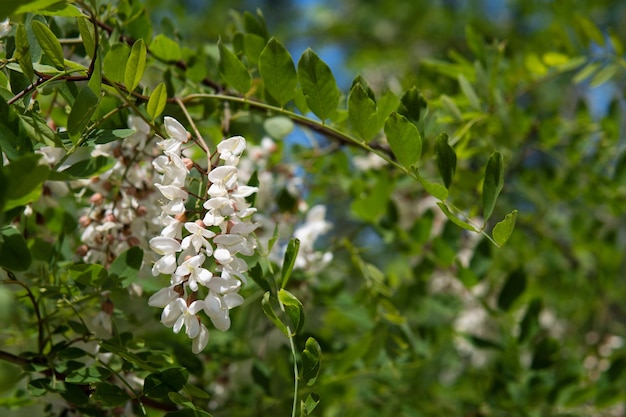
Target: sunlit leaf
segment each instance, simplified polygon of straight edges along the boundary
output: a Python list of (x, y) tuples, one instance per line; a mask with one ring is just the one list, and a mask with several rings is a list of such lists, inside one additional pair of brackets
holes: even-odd
[(493, 229), (492, 233), (494, 241), (500, 246), (503, 246), (508, 240), (512, 233), (514, 229), (517, 217), (517, 210), (514, 211), (506, 215), (504, 220), (500, 221), (496, 225)]
[(271, 96), (282, 106), (295, 97), (295, 92), (297, 84), (297, 75), (295, 67), (290, 54), (284, 46), (274, 38), (271, 38), (261, 53), (259, 60), (259, 71), (263, 79), (266, 89)]
[(31, 26), (39, 44), (46, 55), (57, 69), (64, 69), (64, 57), (61, 45), (59, 41), (51, 30), (43, 23), (33, 19)]
[(391, 148), (398, 161), (407, 168), (418, 163), (422, 150), (422, 142), (420, 134), (416, 127), (408, 119), (397, 112), (392, 112), (385, 122), (384, 132)]
[(131, 92), (139, 85), (144, 73), (146, 65), (146, 58), (147, 54), (146, 47), (142, 39), (138, 39), (133, 45), (126, 65), (124, 79), (124, 83), (128, 91)]
[(148, 113), (152, 120), (155, 120), (162, 113), (165, 108), (167, 101), (167, 91), (164, 83), (159, 83), (150, 96), (146, 109)]
[(289, 242), (286, 249), (281, 270), (281, 288), (285, 288), (291, 276), (292, 271), (296, 261), (300, 245), (300, 241), (296, 238), (292, 238)]
[(348, 98), (348, 111), (350, 123), (361, 139), (367, 141), (376, 135), (378, 128), (378, 122), (376, 104), (370, 97), (362, 85), (357, 82), (352, 88)]
[(340, 95), (335, 79), (328, 65), (319, 58), (311, 49), (307, 49), (302, 55), (298, 63), (297, 75), (309, 109), (318, 117), (323, 121), (330, 119), (336, 114)]
[(299, 334), (304, 324), (304, 312), (302, 304), (293, 294), (286, 290), (280, 289), (278, 293), (278, 298), (285, 308), (285, 312), (293, 324), (292, 335)]

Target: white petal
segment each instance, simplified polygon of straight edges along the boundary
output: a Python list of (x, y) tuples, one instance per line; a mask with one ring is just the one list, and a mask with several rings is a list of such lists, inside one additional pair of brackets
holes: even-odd
[(209, 337), (209, 332), (207, 328), (200, 322), (200, 328), (198, 336), (193, 339), (192, 346), (192, 353), (197, 354), (205, 348), (208, 343)]
[(153, 238), (149, 240), (150, 247), (153, 251), (160, 255), (171, 254), (180, 251), (181, 247), (180, 243), (176, 240), (170, 237), (159, 236)]
[(154, 307), (159, 307), (163, 308), (164, 307), (175, 299), (179, 297), (179, 294), (170, 287), (166, 287), (158, 291), (151, 296), (148, 301), (148, 305)]
[(187, 131), (177, 120), (171, 117), (166, 116), (164, 119), (165, 128), (170, 137), (179, 141), (180, 142), (184, 143), (188, 141)]
[(198, 319), (195, 315), (188, 315), (185, 319), (186, 329), (186, 333), (188, 337), (192, 339), (198, 336), (198, 335), (200, 331), (200, 327)]
[(228, 293), (223, 296), (223, 299), (228, 308), (231, 309), (238, 306), (243, 304), (244, 300), (244, 298), (240, 295), (236, 293)]

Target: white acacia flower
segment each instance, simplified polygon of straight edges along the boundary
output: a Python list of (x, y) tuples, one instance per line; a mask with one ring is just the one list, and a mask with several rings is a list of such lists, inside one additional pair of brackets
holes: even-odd
[(232, 197), (239, 198), (245, 198), (257, 192), (258, 192), (258, 187), (254, 187), (245, 185), (240, 185), (234, 189), (230, 194)]
[(176, 240), (169, 237), (159, 236), (151, 239), (149, 243), (152, 250), (163, 257), (153, 264), (152, 273), (155, 277), (160, 274), (171, 274), (175, 271), (177, 266), (175, 253), (180, 251), (181, 249), (180, 243)]
[(234, 212), (234, 202), (230, 199), (226, 197), (217, 197), (207, 200), (202, 206), (208, 210), (202, 222), (207, 226), (218, 226), (223, 223), (226, 217), (232, 215)]
[(204, 309), (204, 301), (200, 300), (193, 301), (188, 307), (186, 301), (182, 298), (178, 298), (166, 305), (162, 313), (161, 322), (168, 327), (172, 327), (175, 334), (179, 333), (183, 326), (186, 327), (186, 333), (188, 337), (192, 339), (198, 336), (200, 332), (200, 325), (199, 318), (195, 315)]
[(173, 289), (173, 285), (169, 287), (166, 287), (161, 289), (155, 293), (150, 297), (148, 301), (148, 305), (150, 306), (163, 308), (176, 299), (180, 297), (179, 293)]
[(208, 240), (209, 239), (214, 237), (215, 233), (199, 225), (194, 222), (188, 222), (184, 224), (185, 229), (191, 233), (183, 239), (181, 243), (181, 248), (186, 249), (191, 246), (192, 246), (198, 254), (203, 246), (206, 252), (206, 255), (209, 256), (212, 254), (213, 250)]
[(204, 301), (204, 310), (207, 315), (215, 327), (221, 331), (225, 331), (229, 329), (231, 323), (229, 315), (229, 308), (227, 304), (220, 295), (210, 291), (209, 294)]
[(184, 187), (185, 183), (186, 177), (189, 172), (179, 155), (169, 153), (166, 155), (161, 155), (153, 160), (152, 165), (156, 171), (163, 175), (163, 184), (172, 185), (180, 187)]
[(181, 188), (181, 186), (173, 185), (164, 185), (157, 183), (154, 185), (159, 189), (163, 196), (169, 200), (186, 199), (188, 196), (188, 192)]
[(239, 161), (239, 158), (245, 149), (246, 145), (246, 142), (244, 138), (240, 136), (236, 136), (224, 140), (217, 146), (217, 150), (220, 155), (220, 159), (224, 160), (226, 165), (237, 165)]
[(187, 281), (190, 289), (194, 292), (198, 290), (198, 284), (206, 286), (212, 277), (212, 273), (203, 267), (202, 266), (206, 258), (204, 254), (199, 254), (186, 260), (176, 269), (175, 274), (179, 277), (189, 276)]
[[(218, 265), (217, 270), (221, 272), (221, 278), (231, 281), (233, 276), (238, 278), (245, 284), (247, 283), (247, 279), (243, 273), (248, 271), (248, 266), (246, 262), (242, 259), (234, 257), (230, 263)], [(215, 280), (217, 285), (221, 282), (216, 280)]]
[(177, 239), (181, 239), (182, 234), (183, 222), (179, 221), (174, 217), (163, 213), (160, 218), (161, 224), (165, 226), (161, 232), (161, 236), (163, 236)]
[(209, 331), (203, 323), (200, 323), (200, 329), (198, 335), (192, 339), (192, 353), (196, 354), (200, 353), (205, 348), (208, 343), (209, 337)]
[(208, 175), (209, 180), (212, 184), (209, 189), (208, 192), (211, 197), (222, 197), (235, 187), (237, 183), (237, 168), (234, 166), (227, 165), (214, 168)]
[(171, 117), (167, 116), (164, 119), (164, 124), (166, 131), (172, 139), (176, 139), (178, 141), (185, 144), (188, 140), (188, 133), (186, 129), (175, 119)]

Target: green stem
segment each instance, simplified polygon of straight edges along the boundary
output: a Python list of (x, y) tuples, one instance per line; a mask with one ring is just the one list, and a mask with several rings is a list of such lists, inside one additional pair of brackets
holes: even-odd
[(410, 177), (415, 178), (415, 174), (393, 159), (388, 153), (352, 136), (342, 132), (331, 126), (285, 109), (254, 100), (244, 98), (225, 94), (217, 94), (200, 93), (196, 94), (190, 94), (182, 99), (183, 102), (201, 99), (211, 99), (235, 102), (248, 105), (251, 107), (268, 111), (284, 115), (296, 123), (326, 136), (347, 144), (359, 147), (369, 152), (374, 153)]
[[(286, 324), (287, 331), (289, 335), (288, 337), (290, 348), (293, 358), (294, 380), (294, 390), (292, 408), (292, 417), (296, 417), (298, 400), (298, 388), (299, 382), (297, 358), (297, 354), (292, 331), (291, 332), (290, 326)], [(283, 303), (279, 300), (279, 304), (281, 309), (284, 314), (287, 314)]]

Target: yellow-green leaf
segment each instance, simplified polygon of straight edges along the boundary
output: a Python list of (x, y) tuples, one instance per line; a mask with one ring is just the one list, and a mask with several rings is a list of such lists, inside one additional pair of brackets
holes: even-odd
[(147, 111), (152, 120), (154, 120), (161, 114), (165, 107), (167, 100), (167, 93), (165, 85), (162, 81), (154, 90), (150, 96), (149, 100), (147, 104)]
[(42, 49), (46, 55), (57, 69), (64, 69), (64, 57), (61, 45), (59, 41), (51, 30), (44, 23), (32, 19), (31, 26), (36, 38)]
[(124, 82), (129, 93), (133, 91), (139, 84), (143, 76), (146, 65), (146, 59), (147, 51), (143, 39), (138, 39), (133, 45), (126, 66), (124, 78)]

